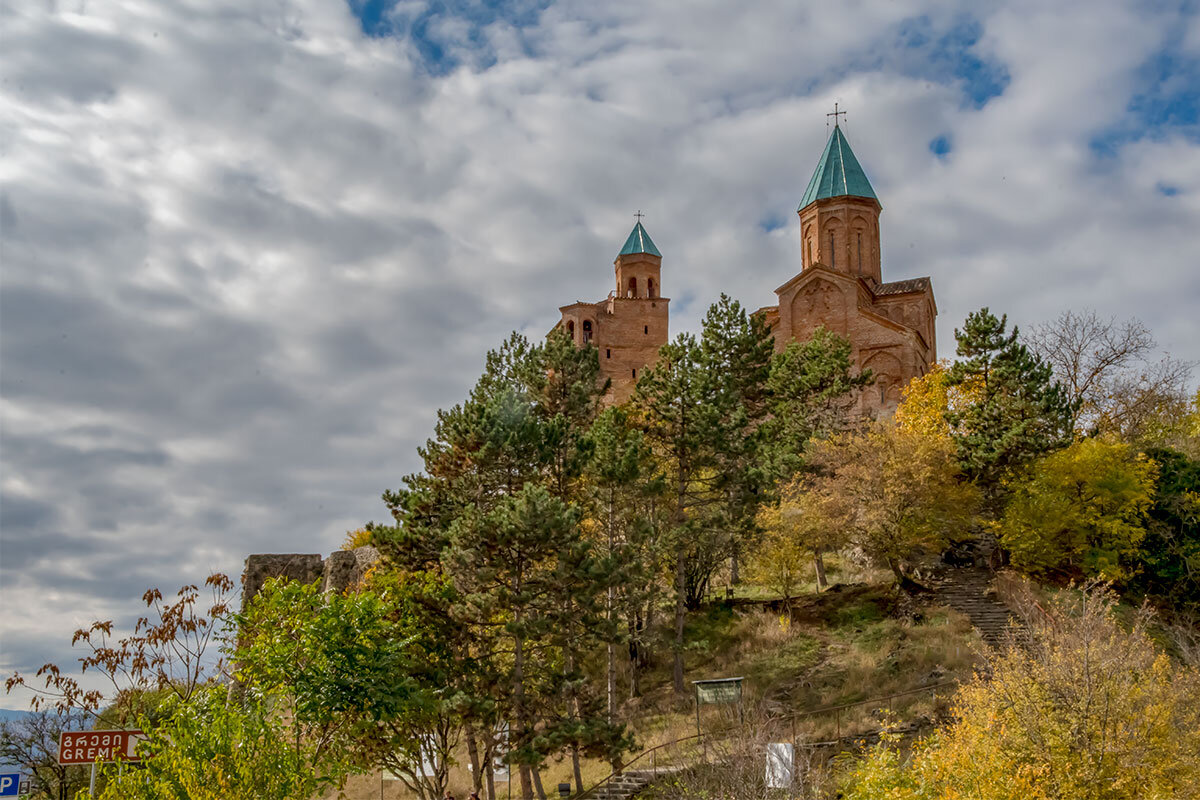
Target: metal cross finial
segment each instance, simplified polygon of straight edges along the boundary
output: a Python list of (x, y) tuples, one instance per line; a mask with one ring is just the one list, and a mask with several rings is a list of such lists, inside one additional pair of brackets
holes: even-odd
[(835, 101), (835, 111), (830, 113), (825, 114), (828, 117), (833, 116), (835, 121), (835, 127), (837, 127), (839, 120), (838, 121), (839, 116), (845, 116), (848, 112), (839, 111), (839, 104)]
[(639, 209), (634, 215), (638, 223), (640, 223), (641, 219), (645, 216)]

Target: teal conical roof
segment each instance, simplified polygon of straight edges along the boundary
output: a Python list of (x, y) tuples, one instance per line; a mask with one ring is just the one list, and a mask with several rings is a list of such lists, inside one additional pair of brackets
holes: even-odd
[(853, 196), (877, 199), (869, 181), (839, 127), (836, 124), (800, 204), (800, 209), (817, 200), (841, 196)]
[(660, 253), (643, 226), (638, 220), (618, 255), (647, 254), (662, 257)]

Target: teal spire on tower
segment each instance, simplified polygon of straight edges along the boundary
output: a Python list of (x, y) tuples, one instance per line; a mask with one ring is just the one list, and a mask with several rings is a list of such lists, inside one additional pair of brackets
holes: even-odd
[(866, 175), (852, 151), (849, 144), (839, 126), (835, 124), (833, 131), (800, 203), (799, 210), (818, 200), (841, 196), (852, 196), (869, 198), (878, 200)]
[(646, 254), (663, 257), (651, 239), (639, 219), (632, 230), (618, 256), (640, 254)]

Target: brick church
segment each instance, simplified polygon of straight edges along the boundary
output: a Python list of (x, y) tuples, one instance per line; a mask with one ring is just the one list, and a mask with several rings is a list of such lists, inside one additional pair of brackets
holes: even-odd
[[(777, 304), (760, 309), (780, 351), (792, 339), (807, 339), (820, 324), (850, 340), (857, 369), (870, 369), (877, 379), (863, 394), (860, 411), (889, 414), (899, 404), (901, 388), (912, 378), (924, 374), (936, 358), (934, 323), (937, 310), (929, 277), (884, 282), (882, 278), (879, 218), (882, 206), (840, 127), (836, 123), (798, 208), (801, 246), (801, 271), (776, 289)], [(661, 254), (639, 219), (615, 260), (616, 290), (599, 303), (578, 302), (560, 308), (562, 326), (579, 345), (592, 344), (598, 348), (602, 372), (611, 379), (613, 400), (620, 403), (630, 397), (639, 374), (654, 363), (659, 347), (668, 341), (668, 299), (661, 296)]]

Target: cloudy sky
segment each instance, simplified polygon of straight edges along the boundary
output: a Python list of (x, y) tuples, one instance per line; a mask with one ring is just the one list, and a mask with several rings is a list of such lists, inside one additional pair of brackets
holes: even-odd
[(0, 673), (69, 658), (72, 629), (95, 618), (130, 618), (146, 586), (173, 588), (217, 570), (237, 575), (248, 552), (330, 552), (349, 528), (387, 516), (378, 495), (418, 466), (415, 448), (429, 433), (436, 409), (459, 401), (480, 370), (484, 352), (514, 328), (539, 337), (556, 321), (558, 305), (607, 295), (615, 256), (639, 208), (664, 257), (663, 294), (672, 297), (672, 332), (690, 329), (722, 289), (753, 308), (768, 304), (800, 263), (795, 208), (823, 146), (834, 101), (850, 112), (844, 128), (883, 203), (884, 279), (931, 275), (939, 305), (939, 354), (950, 355), (954, 325), (983, 304), (1027, 325), (1079, 308), (1146, 321), (1164, 351), (1200, 360), (1200, 6), (1198, 2), (721, 2), (325, 0), (5, 0), (0, 78), (2, 285), (0, 289)]

